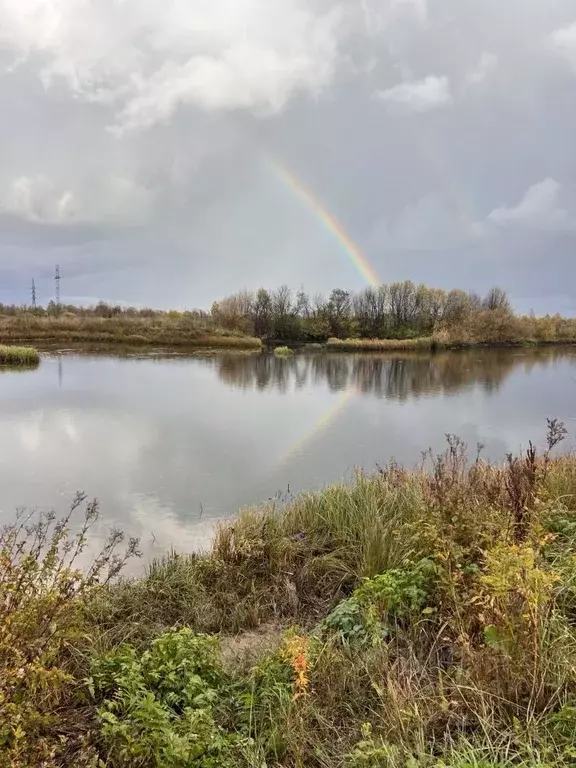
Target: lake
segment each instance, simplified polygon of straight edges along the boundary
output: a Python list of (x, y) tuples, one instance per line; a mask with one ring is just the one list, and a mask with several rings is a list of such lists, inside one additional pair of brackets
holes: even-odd
[(422, 449), (442, 450), (446, 433), (457, 433), (474, 451), (477, 443), (485, 444), (484, 455), (497, 459), (526, 445), (530, 439), (542, 445), (548, 416), (564, 420), (571, 436), (576, 428), (576, 348), (509, 349), (481, 350), (428, 354), (340, 354), (304, 352), (283, 360), (268, 354), (220, 354), (212, 356), (113, 356), (73, 353), (46, 355), (37, 371), (0, 371), (0, 510), (3, 522), (11, 520), (17, 507), (52, 509), (62, 514), (78, 488), (99, 499), (102, 508), (94, 540), (103, 539), (112, 524), (141, 539), (146, 558), (173, 548), (184, 550), (207, 546), (215, 521), (232, 516), (240, 508), (352, 476), (355, 466), (369, 471), (393, 458), (410, 466), (420, 461)]

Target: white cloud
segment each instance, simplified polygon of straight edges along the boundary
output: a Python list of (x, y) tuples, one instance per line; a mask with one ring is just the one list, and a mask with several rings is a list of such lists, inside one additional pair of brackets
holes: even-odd
[(503, 206), (495, 209), (488, 215), (488, 221), (499, 226), (520, 226), (547, 229), (564, 228), (571, 227), (573, 222), (566, 209), (562, 208), (560, 202), (562, 188), (560, 184), (550, 177), (540, 182), (531, 186), (525, 193), (519, 203), (515, 206)]
[(27, 221), (45, 224), (69, 224), (101, 221), (121, 221), (125, 223), (140, 221), (149, 209), (152, 201), (152, 194), (129, 179), (115, 176), (94, 179), (70, 189), (58, 184), (44, 175), (39, 174), (34, 176), (22, 175), (7, 183), (4, 189), (0, 189), (0, 210)]
[(552, 34), (552, 43), (561, 54), (576, 68), (576, 21), (572, 25), (559, 29)]
[(484, 51), (482, 54), (476, 66), (466, 77), (466, 85), (469, 87), (481, 84), (494, 72), (498, 65), (498, 57), (496, 54)]
[(0, 209), (29, 221), (48, 223), (60, 223), (72, 220), (75, 212), (75, 201), (73, 191), (58, 188), (46, 177), (39, 175), (34, 177), (22, 176), (16, 179), (11, 183), (0, 201)]
[(0, 0), (0, 42), (12, 49), (15, 60), (40, 55), (44, 62), (40, 76), (47, 88), (58, 78), (63, 78), (75, 94), (84, 99), (116, 105), (119, 114), (117, 131), (141, 128), (169, 118), (180, 104), (193, 104), (204, 109), (251, 108), (278, 111), (299, 91), (317, 92), (330, 81), (336, 64), (340, 34), (347, 34), (339, 4), (323, 14), (303, 0), (164, 0)]
[(429, 75), (423, 79), (400, 84), (387, 90), (377, 92), (376, 97), (391, 106), (404, 111), (417, 112), (424, 112), (448, 105), (452, 102), (448, 78), (444, 76), (440, 77)]

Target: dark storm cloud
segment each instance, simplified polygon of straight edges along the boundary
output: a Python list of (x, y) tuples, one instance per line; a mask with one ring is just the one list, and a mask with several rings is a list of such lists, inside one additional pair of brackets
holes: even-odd
[(576, 10), (572, 0), (466, 0), (350, 0), (346, 2), (303, 0), (252, 1), (64, 0), (0, 0), (0, 298), (23, 300), (32, 275), (42, 280), (49, 296), (52, 265), (60, 261), (66, 276), (62, 292), (73, 297), (101, 297), (143, 304), (207, 306), (224, 291), (282, 283), (327, 291), (336, 284), (359, 289), (362, 279), (337, 241), (323, 228), (317, 216), (280, 182), (268, 157), (280, 159), (345, 226), (384, 280), (410, 278), (449, 287), (457, 284), (482, 290), (497, 281), (509, 290), (520, 308), (576, 310), (569, 287), (575, 276), (576, 205), (574, 136), (576, 132)]

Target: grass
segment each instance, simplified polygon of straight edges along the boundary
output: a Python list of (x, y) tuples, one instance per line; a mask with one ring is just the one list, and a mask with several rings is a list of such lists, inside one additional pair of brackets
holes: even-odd
[(262, 345), (262, 341), (238, 332), (224, 330), (208, 324), (204, 325), (182, 313), (159, 313), (149, 316), (123, 314), (111, 317), (100, 317), (92, 315), (77, 315), (67, 312), (52, 316), (39, 316), (23, 312), (16, 315), (0, 316), (0, 340), (7, 341), (46, 343), (70, 343), (79, 342), (141, 346), (152, 345), (161, 346), (244, 349), (259, 349)]
[(279, 346), (274, 349), (274, 355), (278, 357), (289, 357), (294, 354), (293, 350), (286, 346)]
[(344, 339), (330, 338), (325, 345), (328, 350), (339, 352), (402, 351), (421, 351), (476, 348), (485, 347), (510, 347), (533, 346), (570, 345), (576, 343), (572, 340), (539, 340), (517, 336), (504, 336), (500, 338), (481, 338), (465, 337), (454, 334), (438, 333), (433, 336), (407, 339)]
[(0, 345), (0, 365), (5, 366), (35, 366), (39, 364), (40, 360), (40, 356), (37, 350), (31, 347), (27, 347)]
[(433, 342), (432, 336), (423, 338), (407, 339), (344, 339), (330, 338), (327, 342), (326, 346), (328, 350), (335, 351), (375, 351), (428, 350), (432, 348)]
[[(66, 520), (53, 538), (26, 536), (26, 521), (17, 536), (10, 527), (0, 539), (0, 689), (4, 720), (0, 727), (0, 765), (81, 765), (138, 766), (368, 768), (491, 768), (573, 766), (576, 743), (576, 456), (552, 456), (566, 434), (562, 423), (550, 421), (545, 451), (529, 450), (498, 465), (468, 455), (461, 441), (451, 436), (442, 456), (426, 455), (420, 468), (410, 472), (393, 464), (370, 476), (359, 472), (353, 482), (298, 496), (288, 504), (247, 511), (218, 529), (210, 552), (194, 555), (171, 554), (151, 564), (140, 579), (113, 580), (122, 563), (109, 548), (97, 561), (103, 578), (70, 571), (58, 553), (72, 552)], [(90, 532), (82, 531), (79, 547), (85, 546)]]

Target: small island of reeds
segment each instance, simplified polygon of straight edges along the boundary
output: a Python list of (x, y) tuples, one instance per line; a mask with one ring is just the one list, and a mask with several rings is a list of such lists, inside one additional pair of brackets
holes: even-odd
[(293, 350), (286, 346), (279, 346), (274, 349), (274, 355), (278, 357), (289, 357), (294, 354)]
[(32, 347), (0, 345), (0, 366), (11, 367), (30, 367), (37, 366), (40, 361), (40, 356), (38, 351)]

